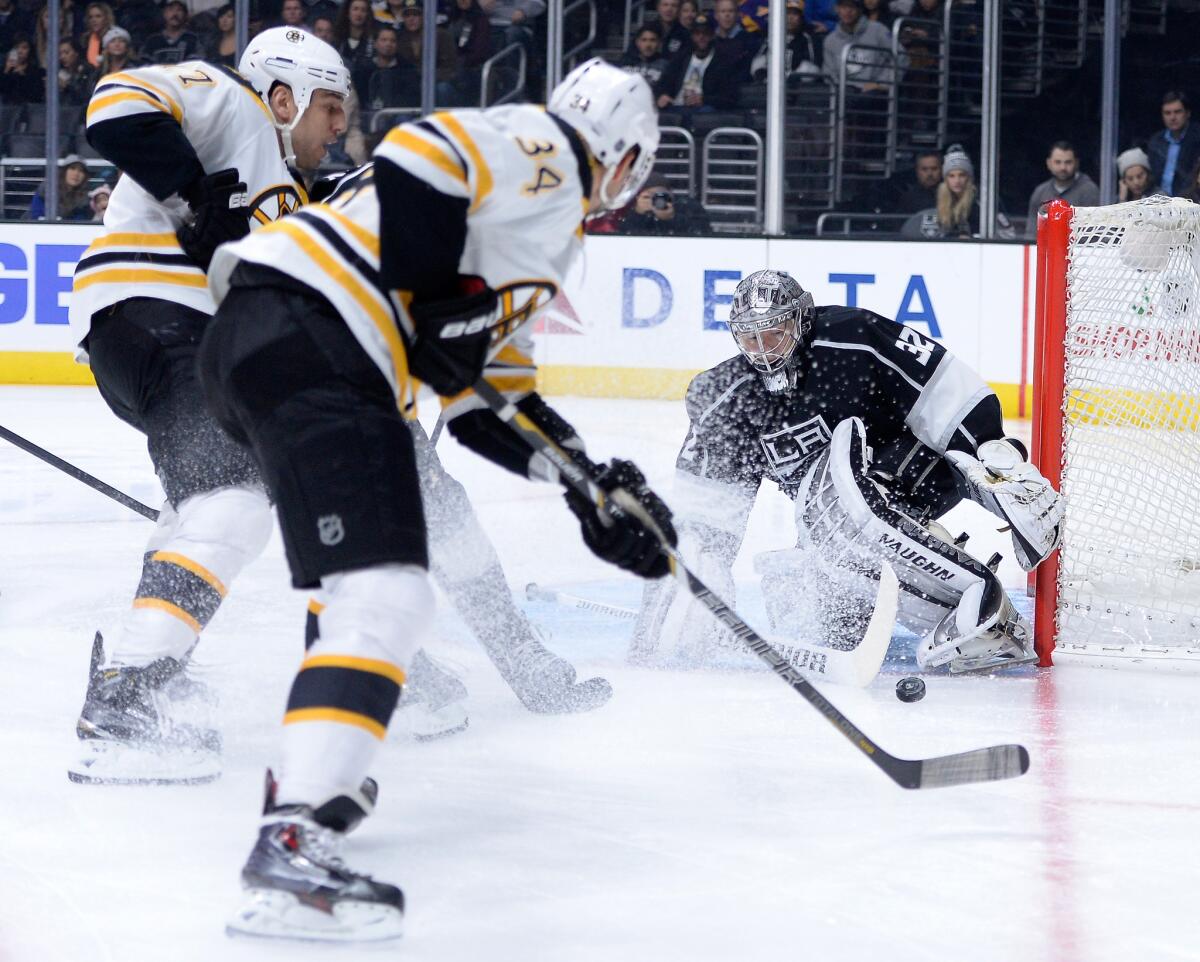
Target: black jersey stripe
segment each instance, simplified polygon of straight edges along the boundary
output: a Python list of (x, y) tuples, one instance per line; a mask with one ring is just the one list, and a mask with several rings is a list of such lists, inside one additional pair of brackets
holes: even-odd
[(292, 216), (315, 230), (342, 258), (353, 266), (357, 272), (375, 288), (381, 290), (378, 270), (371, 265), (353, 250), (331, 225), (318, 216), (308, 211), (302, 210)]
[(470, 169), (465, 159), (454, 142), (435, 126), (425, 119), (415, 122), (415, 126), (437, 138), (448, 146), (454, 155), (463, 171), (464, 175), (469, 176)]
[(76, 273), (112, 263), (140, 263), (190, 267), (197, 271), (201, 270), (187, 254), (166, 254), (136, 251), (125, 252), (117, 251), (105, 251), (82, 258), (77, 264)]
[(124, 89), (148, 96), (170, 110), (170, 105), (164, 100), (162, 96), (155, 91), (146, 87), (116, 82), (103, 83), (98, 86), (94, 95), (95, 98), (103, 91), (108, 91), (114, 89)]

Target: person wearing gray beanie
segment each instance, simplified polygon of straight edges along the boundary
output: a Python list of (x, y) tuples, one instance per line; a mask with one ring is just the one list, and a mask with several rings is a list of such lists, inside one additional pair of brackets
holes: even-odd
[(1137, 146), (1121, 152), (1116, 159), (1119, 177), (1119, 200), (1123, 202), (1140, 200), (1153, 193), (1150, 174), (1150, 161), (1145, 151)]

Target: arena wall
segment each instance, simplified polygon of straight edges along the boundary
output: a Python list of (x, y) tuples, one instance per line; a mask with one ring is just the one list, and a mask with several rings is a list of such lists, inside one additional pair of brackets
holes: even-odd
[[(935, 337), (977, 369), (998, 392), (1008, 416), (1026, 416), (1031, 406), (1033, 267), (1032, 248), (1022, 245), (712, 238), (680, 239), (595, 236), (587, 238), (586, 254), (559, 297), (537, 323), (537, 359), (546, 393), (617, 397), (679, 398), (692, 375), (735, 352), (725, 324), (732, 292), (741, 275), (767, 265), (788, 270), (813, 292), (817, 303), (857, 304), (909, 324)], [(0, 384), (92, 384), (87, 368), (74, 362), (66, 316), (73, 266), (98, 230), (90, 225), (0, 224)]]

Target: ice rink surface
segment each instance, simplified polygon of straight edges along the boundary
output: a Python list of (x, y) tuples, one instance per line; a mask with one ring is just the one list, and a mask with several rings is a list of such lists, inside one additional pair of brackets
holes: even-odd
[[(911, 638), (895, 640), (883, 673), (868, 690), (821, 686), (843, 711), (892, 753), (915, 758), (1019, 740), (1033, 756), (1029, 774), (1011, 782), (920, 792), (899, 790), (784, 684), (764, 670), (662, 671), (624, 666), (630, 623), (538, 602), (524, 604), (555, 650), (614, 683), (613, 701), (590, 716), (540, 717), (525, 712), (444, 602), (431, 650), (463, 668), (471, 694), (469, 731), (433, 744), (390, 738), (377, 757), (380, 808), (347, 845), (348, 862), (404, 887), (409, 903), (406, 939), (387, 950), (228, 940), (222, 926), (238, 902), (238, 871), (253, 839), (264, 767), (271, 758), (287, 689), (301, 653), (305, 596), (290, 590), (278, 538), (236, 584), (196, 654), (205, 678), (221, 692), (227, 769), (220, 781), (196, 788), (79, 787), (66, 779), (93, 632), (113, 625), (132, 597), (149, 523), (0, 441), (0, 962), (157, 962), (392, 958), (444, 962), (663, 962), (817, 960), (824, 962), (1165, 962), (1200, 959), (1200, 700), (1196, 678), (1068, 668), (980, 678), (927, 675), (928, 696), (916, 705), (898, 702), (893, 685), (913, 668)], [(522, 482), (475, 458), (446, 438), (440, 453), (470, 491), (517, 593), (531, 580), (609, 602), (636, 606), (639, 585), (590, 557), (555, 489)], [(110, 415), (93, 389), (0, 388), (0, 422), (146, 502), (158, 497), (141, 438)], [(685, 421), (681, 403), (559, 399), (596, 456), (632, 456), (667, 496)], [(790, 546), (790, 505), (775, 495), (761, 497), (737, 571), (749, 620), (756, 624), (750, 558), (755, 550)], [(1007, 542), (988, 515), (968, 504), (955, 519), (980, 557)], [(1014, 588), (1023, 581), (1010, 559), (1001, 573)]]

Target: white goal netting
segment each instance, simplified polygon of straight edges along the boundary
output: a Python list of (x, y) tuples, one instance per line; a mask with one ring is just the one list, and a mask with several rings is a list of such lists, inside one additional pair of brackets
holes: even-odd
[(1058, 651), (1077, 647), (1136, 657), (1200, 658), (1200, 264), (1200, 206), (1182, 200), (1157, 197), (1141, 202), (1073, 211), (1068, 255), (1063, 412), (1062, 490), (1068, 504), (1058, 580)]

